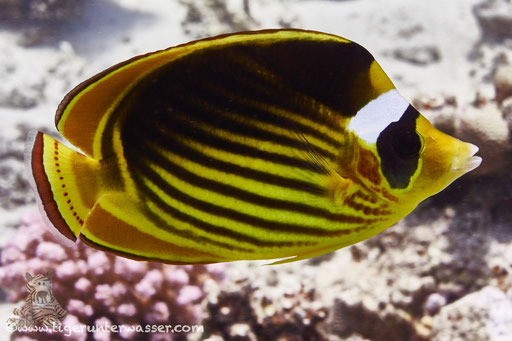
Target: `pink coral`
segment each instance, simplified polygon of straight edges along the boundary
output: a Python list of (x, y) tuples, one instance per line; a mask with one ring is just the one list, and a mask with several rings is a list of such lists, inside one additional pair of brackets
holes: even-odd
[(102, 252), (95, 252), (89, 256), (87, 260), (88, 266), (92, 270), (95, 275), (102, 275), (110, 270), (111, 266), (111, 264), (110, 260), (106, 254)]
[(37, 245), (36, 251), (36, 256), (39, 258), (47, 259), (51, 261), (61, 261), (66, 259), (66, 253), (62, 246), (52, 242), (42, 242)]
[(126, 303), (120, 305), (117, 310), (118, 314), (128, 317), (133, 317), (137, 313), (137, 309), (135, 305), (131, 303)]
[(171, 283), (179, 285), (183, 285), (189, 282), (189, 278), (187, 273), (184, 269), (180, 268), (182, 269), (175, 269), (177, 270), (171, 269), (165, 269), (164, 274), (165, 278)]
[[(127, 327), (136, 325), (165, 324), (197, 324), (202, 316), (201, 302), (204, 297), (203, 284), (208, 279), (221, 280), (224, 269), (223, 265), (205, 266), (179, 266), (130, 260), (90, 248), (79, 242), (73, 248), (66, 247), (49, 231), (38, 214), (32, 212), (23, 216), (21, 225), (17, 233), (0, 253), (0, 285), (7, 289), (7, 299), (12, 302), (19, 302), (25, 298), (25, 272), (40, 273), (50, 270), (56, 271), (53, 281), (53, 291), (55, 296), (68, 313), (62, 325), (72, 331), (71, 335), (53, 334), (51, 339), (87, 340), (113, 340), (134, 339), (162, 340), (173, 339), (169, 335), (156, 333), (140, 334)], [(113, 325), (127, 326), (116, 332), (96, 333), (81, 331), (80, 328)], [(15, 339), (26, 337), (40, 339), (41, 335), (15, 332)], [(181, 340), (176, 334), (174, 339)]]
[(200, 288), (196, 286), (191, 285), (187, 285), (180, 289), (178, 299), (177, 297), (177, 302), (180, 304), (186, 305), (192, 303), (196, 301), (202, 297), (202, 292)]
[(88, 293), (91, 289), (92, 286), (91, 281), (83, 277), (81, 278), (79, 278), (78, 281), (75, 282), (74, 288), (77, 290), (82, 292), (83, 293)]
[(153, 306), (151, 310), (147, 315), (146, 313), (146, 319), (152, 323), (153, 324), (162, 323), (168, 320), (170, 316), (170, 312), (168, 307), (166, 303), (164, 302), (158, 302), (153, 305)]
[(70, 299), (66, 308), (67, 312), (71, 314), (89, 316), (87, 317), (92, 316), (94, 312), (92, 306), (83, 302), (83, 301), (78, 300), (74, 299)]
[(161, 272), (157, 270), (153, 270), (148, 272), (144, 278), (135, 286), (135, 290), (137, 294), (141, 296), (145, 299), (148, 299), (155, 295), (161, 288), (163, 281), (163, 276)]

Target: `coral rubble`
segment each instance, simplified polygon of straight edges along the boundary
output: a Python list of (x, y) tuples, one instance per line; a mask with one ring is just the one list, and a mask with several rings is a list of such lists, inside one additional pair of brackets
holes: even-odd
[(0, 0), (0, 6), (2, 9), (0, 12), (0, 19), (6, 19), (15, 20), (19, 19), (42, 20), (70, 20), (80, 15), (83, 11), (85, 2), (78, 0)]

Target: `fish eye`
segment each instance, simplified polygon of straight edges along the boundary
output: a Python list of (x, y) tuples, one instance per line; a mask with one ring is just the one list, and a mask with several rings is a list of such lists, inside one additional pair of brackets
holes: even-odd
[(407, 188), (412, 177), (418, 169), (418, 163), (423, 145), (422, 138), (416, 131), (416, 120), (420, 114), (410, 105), (399, 120), (388, 125), (379, 135), (377, 139), (377, 150), (381, 160), (381, 169), (383, 174), (392, 188), (403, 189)]
[(408, 159), (412, 158), (417, 157), (420, 151), (422, 146), (421, 141), (418, 135), (415, 131), (407, 129), (400, 129), (393, 135), (391, 143), (393, 149), (400, 158), (404, 159)]

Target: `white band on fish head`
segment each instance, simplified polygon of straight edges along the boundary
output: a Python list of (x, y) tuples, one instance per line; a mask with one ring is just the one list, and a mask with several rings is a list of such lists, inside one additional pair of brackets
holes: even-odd
[(347, 128), (349, 131), (353, 131), (360, 138), (369, 143), (376, 143), (379, 134), (390, 124), (399, 120), (409, 105), (409, 102), (404, 99), (395, 88), (387, 92), (382, 94), (375, 99), (371, 101), (358, 111), (356, 115), (352, 117)]

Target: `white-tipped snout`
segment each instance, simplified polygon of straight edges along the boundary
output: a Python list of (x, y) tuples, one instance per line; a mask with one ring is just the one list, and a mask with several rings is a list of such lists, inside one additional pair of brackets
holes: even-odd
[(472, 157), (469, 157), (467, 163), (466, 163), (468, 167), (466, 170), (466, 172), (472, 171), (480, 165), (482, 161), (482, 158), (478, 156), (473, 156), (478, 152), (479, 148), (476, 145), (470, 144), (470, 156)]
[(477, 146), (469, 143), (465, 143), (466, 150), (459, 150), (459, 151), (452, 165), (452, 171), (466, 173), (471, 171), (477, 168), (482, 162), (482, 158), (478, 156), (475, 156), (479, 149)]

